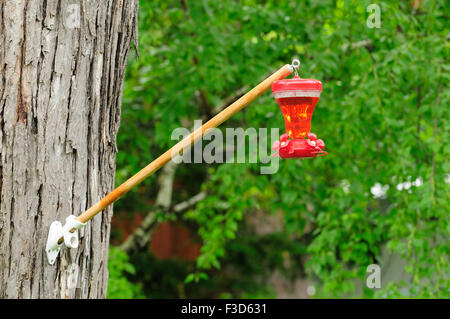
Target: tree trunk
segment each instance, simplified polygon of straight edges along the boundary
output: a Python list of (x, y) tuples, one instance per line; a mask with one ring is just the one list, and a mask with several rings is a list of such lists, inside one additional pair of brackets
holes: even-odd
[[(0, 298), (102, 298), (106, 296), (107, 280), (107, 261), (112, 207), (107, 209), (92, 220), (81, 230), (79, 249), (69, 249), (63, 246), (55, 265), (49, 265), (44, 250), (50, 224), (56, 219), (64, 223), (67, 216), (72, 214), (77, 216), (114, 188), (116, 136), (119, 125), (123, 79), (131, 41), (135, 42), (137, 35), (137, 16), (138, 0), (0, 0), (0, 281)], [(68, 284), (68, 269), (78, 271), (75, 285)]]

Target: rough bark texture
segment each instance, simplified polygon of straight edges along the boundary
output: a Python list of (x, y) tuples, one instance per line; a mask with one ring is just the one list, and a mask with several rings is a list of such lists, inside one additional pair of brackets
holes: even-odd
[[(52, 266), (48, 264), (44, 250), (49, 226), (54, 219), (63, 222), (69, 214), (78, 215), (114, 188), (116, 134), (119, 126), (122, 84), (131, 41), (135, 42), (136, 38), (138, 0), (0, 0), (0, 243), (0, 298), (105, 298), (107, 283), (107, 260), (112, 207), (92, 219), (81, 232), (80, 248), (70, 250), (64, 246), (56, 263)], [(74, 264), (79, 266), (77, 289), (71, 289), (67, 282), (67, 268)]]

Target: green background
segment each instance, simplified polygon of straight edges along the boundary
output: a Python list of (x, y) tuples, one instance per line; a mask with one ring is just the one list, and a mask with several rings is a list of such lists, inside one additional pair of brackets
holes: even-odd
[[(260, 175), (261, 164), (181, 164), (177, 169), (172, 203), (179, 203), (204, 190), (208, 197), (183, 214), (160, 213), (160, 222), (170, 219), (187, 226), (203, 245), (197, 261), (160, 260), (146, 250), (129, 256), (113, 245), (110, 252), (108, 298), (278, 297), (276, 289), (268, 279), (275, 271), (291, 282), (305, 277), (315, 288), (314, 298), (359, 297), (369, 298), (426, 297), (450, 298), (449, 253), (450, 124), (449, 91), (449, 14), (447, 1), (380, 1), (381, 28), (369, 28), (366, 23), (372, 18), (366, 8), (374, 1), (271, 1), (153, 0), (140, 2), (138, 56), (130, 55), (124, 88), (121, 126), (119, 131), (116, 182), (117, 186), (173, 145), (171, 134), (176, 127), (192, 127), (193, 120), (212, 116), (215, 106), (243, 87), (256, 85), (269, 73), (297, 57), (301, 60), (300, 76), (322, 80), (323, 91), (312, 120), (312, 131), (325, 141), (328, 155), (317, 159), (281, 160), (279, 171), (272, 175)], [(284, 129), (283, 117), (271, 93), (266, 93), (221, 127), (263, 127)], [(158, 189), (156, 173), (114, 205), (116, 212), (124, 212), (131, 218), (137, 212), (150, 211)], [(408, 275), (402, 280), (394, 273), (381, 289), (368, 289), (365, 284), (368, 264), (381, 264), (383, 278), (390, 277), (384, 272), (387, 253), (404, 261), (400, 269)], [(256, 234), (245, 220), (252, 215), (261, 219), (281, 215), (282, 226), (267, 234)], [(375, 199), (370, 189), (377, 183), (385, 185), (386, 195)], [(112, 240), (121, 241), (121, 233), (113, 228)], [(404, 182), (408, 189), (397, 189)]]

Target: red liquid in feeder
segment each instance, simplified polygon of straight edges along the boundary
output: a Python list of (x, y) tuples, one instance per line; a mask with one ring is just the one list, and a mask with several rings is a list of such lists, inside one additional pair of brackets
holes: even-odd
[(285, 119), (285, 124), (286, 130), (290, 137), (296, 139), (301, 139), (305, 137), (310, 131), (311, 127), (311, 120), (314, 109), (320, 97), (287, 97), (285, 98), (280, 98), (276, 100), (282, 112)]

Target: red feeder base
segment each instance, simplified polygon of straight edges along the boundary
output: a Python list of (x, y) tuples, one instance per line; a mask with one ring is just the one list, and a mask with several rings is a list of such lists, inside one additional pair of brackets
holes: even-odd
[(324, 152), (325, 144), (322, 139), (317, 139), (317, 136), (313, 133), (308, 133), (307, 135), (308, 139), (289, 139), (289, 135), (286, 133), (280, 137), (280, 141), (274, 141), (273, 148), (276, 152), (274, 156), (278, 155), (283, 158), (294, 158), (315, 157), (324, 156), (328, 154), (325, 150)]

